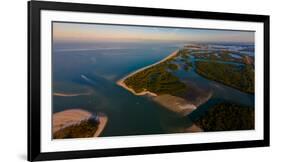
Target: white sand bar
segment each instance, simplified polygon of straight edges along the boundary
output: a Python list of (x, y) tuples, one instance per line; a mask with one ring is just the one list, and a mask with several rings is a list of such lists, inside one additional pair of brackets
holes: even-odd
[(89, 112), (79, 109), (69, 109), (71, 110), (66, 110), (61, 112), (55, 113), (53, 115), (53, 126), (52, 131), (53, 133), (61, 129), (71, 125), (78, 124), (82, 121), (87, 120), (93, 115)]

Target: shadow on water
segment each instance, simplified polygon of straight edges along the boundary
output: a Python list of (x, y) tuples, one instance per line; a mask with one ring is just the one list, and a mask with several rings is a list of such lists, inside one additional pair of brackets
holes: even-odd
[(161, 113), (160, 114), (160, 118), (159, 118), (161, 122), (160, 122), (162, 127), (165, 131), (167, 133), (181, 133), (185, 132), (185, 129), (191, 127), (193, 124), (192, 120), (185, 116), (181, 116), (177, 114), (172, 112), (165, 109), (162, 109)]
[(209, 109), (211, 107), (215, 105), (223, 102), (224, 100), (216, 98), (212, 98), (205, 103), (201, 105), (194, 111), (185, 118), (189, 121), (192, 120), (190, 121), (195, 121), (199, 119), (201, 117), (205, 115), (205, 114)]

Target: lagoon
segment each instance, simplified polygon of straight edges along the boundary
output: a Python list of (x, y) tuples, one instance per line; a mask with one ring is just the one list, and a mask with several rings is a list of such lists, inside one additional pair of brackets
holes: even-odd
[[(192, 124), (188, 122), (188, 117), (181, 117), (176, 114), (172, 113), (156, 103), (147, 96), (136, 96), (116, 84), (117, 81), (132, 72), (161, 60), (166, 57), (174, 51), (184, 46), (184, 43), (165, 43), (161, 42), (157, 43), (110, 43), (93, 43), (89, 44), (67, 43), (56, 43), (53, 47), (52, 63), (53, 67), (53, 92), (58, 93), (75, 93), (84, 95), (71, 95), (67, 97), (55, 95), (53, 97), (53, 112), (57, 112), (77, 107), (82, 108), (92, 113), (101, 112), (108, 116), (108, 123), (101, 136), (117, 136), (174, 133), (181, 127), (185, 127)], [(180, 70), (176, 72), (181, 79), (196, 85), (213, 91), (213, 97), (207, 102), (199, 107), (190, 115), (194, 118), (204, 114), (202, 110), (206, 110), (214, 101), (227, 101), (241, 104), (249, 106), (254, 106), (254, 95), (245, 93), (235, 89), (205, 78), (195, 73), (194, 66), (188, 71)], [(227, 44), (226, 48), (232, 45)], [(221, 43), (220, 47), (224, 46)], [(237, 43), (234, 48), (237, 48)]]

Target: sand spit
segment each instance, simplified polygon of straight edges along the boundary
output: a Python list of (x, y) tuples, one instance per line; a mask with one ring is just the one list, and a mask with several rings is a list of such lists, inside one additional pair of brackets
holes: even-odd
[(79, 109), (72, 109), (70, 110), (66, 110), (61, 112), (55, 113), (53, 115), (53, 130), (52, 128), (53, 133), (61, 129), (74, 124), (78, 124), (82, 121), (86, 120), (90, 118), (92, 114), (89, 112)]
[(192, 133), (199, 132), (203, 132), (203, 129), (202, 129), (195, 124), (193, 124), (189, 127), (184, 128), (183, 133)]
[[(204, 89), (190, 83), (189, 85), (189, 89), (187, 92), (184, 97), (173, 96), (168, 94), (164, 95), (160, 95), (152, 98), (153, 100), (167, 109), (183, 117), (184, 118), (195, 110), (201, 105), (208, 101), (212, 96), (213, 94), (211, 90)], [(200, 127), (195, 124), (191, 122), (187, 123), (175, 128), (171, 128), (172, 132), (179, 133), (188, 133), (203, 132), (203, 131)], [(184, 123), (185, 119), (183, 122)]]
[(100, 136), (100, 135), (104, 129), (107, 123), (108, 119), (109, 118), (105, 115), (100, 113), (99, 116), (99, 124), (97, 130), (94, 135), (94, 137), (96, 137)]
[(185, 126), (178, 126), (180, 127), (175, 126), (174, 128), (170, 128), (166, 129), (169, 131), (167, 132), (176, 133), (193, 133), (200, 132), (204, 132), (204, 130), (200, 128), (200, 127), (193, 123), (193, 124)]
[(74, 94), (68, 93), (70, 94), (66, 93), (53, 93), (54, 96), (65, 97), (72, 97), (81, 96), (90, 95), (91, 93), (92, 92), (88, 92), (84, 93), (72, 93)]
[(191, 100), (167, 94), (158, 96), (157, 97), (153, 97), (153, 100), (156, 102), (169, 110), (174, 112), (182, 116), (185, 116), (189, 114), (195, 110), (199, 106), (207, 101), (211, 98), (212, 94), (211, 92), (210, 92), (205, 95), (203, 95), (197, 96), (197, 98), (193, 100)]
[(184, 115), (188, 114), (197, 108), (194, 104), (190, 103), (188, 103), (185, 99), (175, 96), (173, 96), (168, 94), (164, 94), (166, 95), (161, 95), (153, 98), (153, 100), (171, 111), (175, 112), (175, 113)]
[(124, 82), (126, 79), (130, 77), (139, 72), (156, 65), (176, 56), (177, 55), (179, 50), (175, 51), (165, 58), (155, 63), (137, 70), (131, 73), (118, 81), (117, 80), (117, 84), (135, 95), (141, 96), (146, 95), (150, 97), (156, 102), (169, 110), (178, 114), (182, 116), (185, 116), (189, 114), (193, 111), (199, 106), (207, 101), (211, 98), (212, 94), (210, 91), (207, 91), (198, 87), (192, 83), (190, 82), (186, 82), (187, 86), (188, 85), (189, 89), (187, 93), (184, 97), (180, 97), (169, 95), (171, 94), (158, 95), (152, 92), (145, 90), (143, 92), (137, 93), (131, 88), (127, 86)]
[(146, 95), (155, 97), (156, 95), (157, 97), (157, 94), (149, 91), (145, 91), (138, 93), (136, 93), (133, 89), (128, 87), (123, 81), (118, 81), (117, 84), (122, 87), (129, 91), (135, 95), (140, 96)]
[(125, 80), (130, 77), (139, 72), (144, 70), (161, 63), (169, 59), (174, 57), (178, 54), (179, 50), (177, 50), (175, 51), (163, 59), (155, 63), (139, 69), (133, 72), (121, 79), (117, 81), (117, 85), (118, 85), (126, 89), (135, 95), (139, 95), (139, 96), (143, 95), (154, 96), (154, 97), (158, 95), (154, 93), (146, 90), (142, 91), (144, 92), (137, 93), (131, 88), (127, 86), (124, 82), (124, 80)]
[[(75, 125), (79, 125), (82, 121), (86, 121), (92, 118), (93, 116), (90, 112), (80, 109), (69, 109), (71, 110), (67, 110), (56, 113), (53, 114), (53, 125), (52, 130), (53, 134), (60, 130), (61, 130), (69, 126)], [(94, 135), (94, 137), (98, 137), (102, 132), (106, 125), (108, 120), (107, 116), (101, 113), (99, 113), (98, 116), (99, 124), (97, 130)]]

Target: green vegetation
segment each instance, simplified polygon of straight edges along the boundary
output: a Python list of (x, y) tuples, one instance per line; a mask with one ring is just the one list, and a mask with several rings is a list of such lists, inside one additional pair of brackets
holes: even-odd
[(188, 57), (189, 55), (188, 49), (183, 49), (179, 50), (179, 52), (177, 54), (177, 56)]
[[(155, 93), (159, 95), (164, 94), (170, 94), (180, 96), (186, 92), (187, 88), (186, 84), (182, 83), (179, 78), (174, 75), (172, 71), (175, 71), (179, 69), (179, 65), (173, 62), (178, 58), (180, 58), (177, 60), (183, 62), (183, 69), (188, 72), (192, 66), (192, 64), (190, 61), (190, 56), (191, 52), (187, 49), (181, 49), (176, 55), (161, 63), (147, 69), (143, 70), (124, 80), (124, 82), (128, 87), (132, 89), (137, 93), (145, 91), (149, 91)], [(248, 64), (244, 64), (243, 58), (238, 60), (243, 61), (243, 66), (217, 62), (219, 61), (236, 62), (240, 62), (229, 55), (231, 51), (222, 51), (217, 55), (213, 52), (201, 52), (201, 50), (193, 50), (193, 52), (199, 52), (195, 54), (191, 54), (197, 58), (209, 60), (207, 61), (195, 61), (195, 69), (197, 73), (209, 79), (217, 81), (237, 89), (244, 92), (250, 93), (254, 93), (254, 67)]]
[(190, 57), (189, 52), (185, 49), (186, 50), (182, 50), (181, 53), (181, 61), (184, 63), (183, 68), (185, 71), (189, 71), (192, 66), (192, 62), (190, 61)]
[(199, 45), (186, 45), (183, 47), (188, 48), (201, 48), (201, 46)]
[[(177, 65), (171, 63), (174, 58), (175, 57), (173, 57), (161, 63), (144, 70), (143, 70), (124, 80), (124, 82), (128, 87), (133, 89), (136, 93), (139, 93), (145, 91), (149, 91), (155, 93), (159, 95), (164, 94), (169, 94), (177, 96), (181, 96), (186, 91), (187, 87), (185, 84), (180, 81), (178, 77), (175, 76), (170, 72), (166, 69), (176, 70), (179, 69)], [(176, 57), (179, 55), (175, 56)]]
[(179, 51), (179, 56), (181, 56), (181, 61), (186, 61), (184, 62), (189, 61), (190, 57), (188, 50), (184, 49)]
[(244, 92), (250, 93), (254, 93), (254, 70), (252, 66), (250, 65), (236, 66), (238, 65), (227, 64), (215, 62), (210, 61), (210, 62), (201, 61), (197, 61), (195, 62), (196, 68), (196, 72), (201, 75), (209, 79), (217, 81), (227, 85), (235, 88)]
[(185, 71), (189, 71), (190, 69), (191, 67), (192, 69), (192, 63), (188, 61), (185, 61), (185, 63), (183, 67)]
[(250, 107), (247, 107), (239, 105), (227, 103), (216, 104), (215, 106), (210, 108), (204, 116), (194, 122), (205, 131), (217, 131), (236, 130), (247, 130), (254, 129), (254, 109)]
[(58, 131), (53, 134), (53, 138), (56, 139), (73, 138), (82, 138), (93, 137), (97, 129), (98, 125), (98, 123), (91, 120), (86, 120), (88, 121), (82, 121), (80, 124), (74, 125), (69, 126)]
[(244, 63), (244, 59), (243, 61), (244, 56), (240, 54), (235, 52), (235, 55), (237, 55), (241, 57), (242, 58), (236, 58), (230, 55), (232, 53), (229, 51), (223, 51), (218, 55), (220, 56), (219, 60), (222, 61), (231, 62)]
[(244, 56), (238, 53), (235, 53), (235, 55), (238, 55), (242, 57), (240, 58), (236, 58), (231, 56), (231, 51), (225, 50), (218, 52), (213, 52), (202, 50), (193, 50), (194, 54), (193, 54), (196, 59), (203, 59), (215, 61), (220, 61), (231, 62), (244, 63)]
[(193, 49), (194, 54), (193, 52), (193, 56), (197, 59), (210, 59), (210, 56), (212, 56), (216, 57), (217, 60), (217, 58), (214, 54), (207, 51), (199, 50), (194, 51)]
[(174, 64), (170, 63), (166, 66), (168, 66), (168, 68), (174, 71), (178, 70), (178, 68), (177, 64)]

